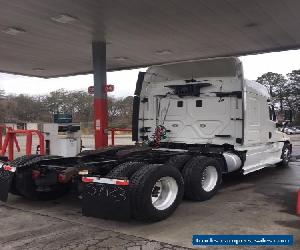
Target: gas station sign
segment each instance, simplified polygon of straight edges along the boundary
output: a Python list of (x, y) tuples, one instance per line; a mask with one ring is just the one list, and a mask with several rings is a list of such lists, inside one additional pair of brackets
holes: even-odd
[[(108, 84), (110, 85), (105, 85), (104, 90), (106, 92), (113, 92), (114, 90), (114, 85)], [(88, 93), (91, 95), (95, 94), (94, 93), (94, 86), (89, 86), (88, 89)]]
[(88, 94), (93, 95), (94, 93), (94, 86), (89, 86), (88, 89)]
[(114, 85), (106, 85), (105, 87), (105, 91), (108, 92), (113, 92), (114, 90)]

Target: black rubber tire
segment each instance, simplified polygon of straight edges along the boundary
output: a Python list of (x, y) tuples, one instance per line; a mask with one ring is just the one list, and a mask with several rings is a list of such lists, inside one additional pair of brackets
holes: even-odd
[[(289, 143), (285, 143), (282, 149), (281, 159), (283, 160), (278, 164), (278, 165), (285, 168), (288, 167), (289, 167), (289, 163), (291, 159), (291, 155), (292, 151), (291, 144)], [(289, 150), (289, 154), (288, 157), (285, 157), (284, 151), (286, 150)]]
[(17, 166), (22, 165), (27, 162), (35, 158), (37, 158), (41, 156), (39, 155), (26, 155), (19, 157), (9, 162), (8, 164), (13, 166), (15, 167), (19, 167)]
[[(185, 198), (190, 199), (188, 200), (202, 201), (210, 199), (211, 197), (215, 195), (219, 188), (222, 180), (222, 165), (220, 160), (209, 157), (203, 156), (196, 156), (189, 161), (185, 166), (182, 173), (184, 179), (185, 187)], [(212, 190), (208, 192), (203, 189), (201, 181), (202, 179), (203, 173), (207, 166), (213, 166), (217, 169), (218, 177), (217, 182), (215, 186)]]
[[(184, 192), (184, 185), (182, 176), (180, 172), (175, 168), (169, 165), (146, 165), (141, 168), (131, 177), (130, 182), (130, 199), (131, 203), (132, 217), (138, 220), (152, 222), (159, 221), (165, 219), (171, 215), (175, 210), (181, 202)], [(176, 181), (178, 186), (178, 190), (177, 195), (174, 201), (167, 209), (161, 210), (156, 209), (152, 204), (151, 197), (153, 188), (156, 182), (163, 177), (173, 177)]]
[(131, 178), (132, 175), (139, 169), (146, 164), (139, 162), (126, 162), (124, 163), (119, 165), (110, 171), (106, 176), (108, 178)]
[(172, 166), (176, 168), (180, 171), (182, 171), (182, 170), (187, 162), (191, 159), (192, 156), (190, 155), (178, 155), (171, 157), (166, 164)]
[(39, 155), (36, 157), (34, 157), (23, 162), (23, 163), (18, 165), (18, 167), (22, 168), (26, 167), (30, 167), (30, 166), (35, 164), (43, 160), (48, 160), (58, 158), (62, 158), (62, 156), (52, 155)]

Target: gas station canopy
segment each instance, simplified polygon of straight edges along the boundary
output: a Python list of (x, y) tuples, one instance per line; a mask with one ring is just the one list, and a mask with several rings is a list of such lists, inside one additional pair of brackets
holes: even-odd
[(52, 77), (93, 72), (92, 41), (98, 41), (106, 43), (106, 63), (108, 71), (133, 68), (169, 62), (220, 56), (241, 55), (256, 53), (300, 48), (300, 35), (298, 31), (300, 26), (300, 0), (292, 0), (169, 0), (163, 1), (157, 0), (44, 0), (0, 0), (0, 71), (5, 72), (44, 77)]

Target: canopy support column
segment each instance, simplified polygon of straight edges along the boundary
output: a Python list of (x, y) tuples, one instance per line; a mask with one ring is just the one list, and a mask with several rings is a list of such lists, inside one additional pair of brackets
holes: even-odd
[(105, 89), (107, 79), (106, 72), (106, 44), (103, 42), (94, 41), (92, 44), (93, 68), (94, 76), (94, 118), (95, 140), (95, 149), (102, 148), (108, 145), (108, 121), (107, 102), (107, 98), (106, 87)]

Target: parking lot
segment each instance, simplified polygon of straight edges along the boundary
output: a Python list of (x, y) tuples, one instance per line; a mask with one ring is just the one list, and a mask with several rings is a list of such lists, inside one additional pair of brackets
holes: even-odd
[[(0, 203), (0, 239), (1, 249), (125, 249), (177, 249), (192, 247), (191, 238), (193, 234), (293, 234), (295, 243), (293, 247), (285, 247), (289, 249), (300, 249), (300, 217), (296, 215), (296, 203), (297, 191), (300, 187), (300, 159), (294, 158), (294, 162), (290, 163), (290, 168), (270, 167), (245, 176), (225, 176), (222, 187), (218, 194), (209, 201), (201, 202), (194, 202), (184, 201), (170, 218), (161, 222), (150, 224), (146, 224), (133, 221), (127, 222), (121, 222), (98, 219), (82, 216), (80, 202), (72, 194), (59, 200), (48, 202), (35, 202), (11, 195), (7, 203)], [(300, 142), (298, 137), (294, 137), (294, 155), (300, 155)], [(267, 247), (263, 249), (285, 249), (284, 247)], [(249, 247), (236, 247), (236, 249), (249, 249)], [(223, 249), (222, 247), (210, 248), (208, 249)]]

